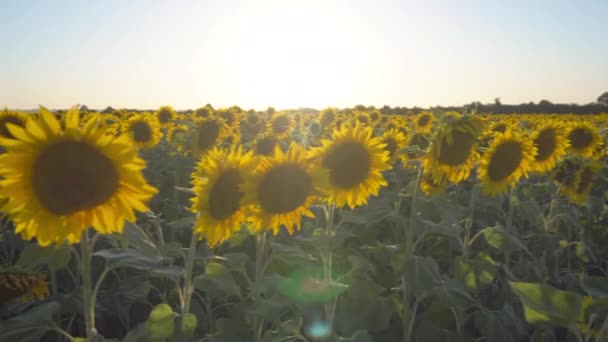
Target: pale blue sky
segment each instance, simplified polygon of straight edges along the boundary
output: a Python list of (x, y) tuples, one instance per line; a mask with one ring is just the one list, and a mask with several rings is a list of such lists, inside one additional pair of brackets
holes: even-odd
[(236, 104), (244, 108), (279, 108), (372, 105), (410, 106), (457, 105), (474, 101), (491, 102), (498, 96), (506, 103), (519, 103), (547, 99), (553, 102), (591, 103), (608, 87), (608, 1), (462, 0), (458, 1), (321, 0), (231, 1), (73, 0), (4, 0), (0, 5), (0, 107), (33, 108), (40, 104), (53, 108), (64, 108), (78, 103), (94, 108), (113, 107), (154, 108), (168, 103), (179, 109), (194, 108), (210, 103), (217, 107)]

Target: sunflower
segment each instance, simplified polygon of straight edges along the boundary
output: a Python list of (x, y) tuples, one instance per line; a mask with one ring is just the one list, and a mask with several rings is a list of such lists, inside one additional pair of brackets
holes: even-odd
[(234, 111), (229, 109), (221, 109), (217, 114), (217, 116), (223, 119), (226, 125), (235, 130), (238, 130), (240, 126), (240, 116), (238, 111)]
[(176, 116), (176, 111), (170, 106), (163, 106), (159, 108), (159, 110), (154, 114), (157, 118), (159, 123), (164, 126), (168, 125), (169, 123), (173, 121)]
[(437, 135), (424, 161), (424, 168), (433, 174), (435, 179), (441, 179), (444, 174), (450, 182), (457, 183), (469, 177), (478, 157), (475, 147), (477, 138), (482, 132), (481, 122), (473, 117), (468, 116), (466, 117), (459, 117), (449, 121), (440, 131)]
[(440, 175), (437, 179), (432, 172), (426, 172), (426, 171), (422, 173), (420, 185), (421, 190), (428, 196), (433, 196), (443, 192), (447, 187), (449, 185), (449, 181), (445, 175)]
[(267, 127), (267, 131), (278, 139), (283, 139), (289, 137), (293, 131), (295, 127), (295, 122), (293, 118), (289, 114), (285, 113), (280, 113), (274, 115), (272, 119), (268, 122)]
[(323, 182), (323, 172), (318, 171), (314, 164), (309, 163), (304, 148), (292, 142), (285, 153), (277, 145), (272, 156), (261, 158), (252, 176), (247, 179), (243, 188), (245, 193), (244, 203), (251, 205), (252, 229), (256, 232), (273, 229), (275, 236), (283, 224), (291, 234), (300, 227), (302, 216), (315, 217), (309, 208), (313, 202), (318, 188)]
[(146, 149), (151, 148), (158, 144), (158, 143), (162, 137), (162, 133), (157, 118), (146, 113), (132, 115), (124, 124), (123, 130), (138, 148)]
[(380, 138), (372, 138), (372, 128), (358, 124), (354, 126), (343, 125), (341, 129), (335, 129), (330, 140), (323, 139), (321, 142), (322, 146), (314, 148), (311, 152), (311, 157), (323, 168), (329, 170), (328, 188), (324, 189), (328, 196), (327, 201), (341, 207), (346, 205), (352, 208), (366, 204), (370, 195), (377, 196), (381, 187), (387, 185), (381, 172), (391, 168), (389, 162), (389, 152), (385, 150), (385, 145)]
[(134, 210), (147, 211), (146, 201), (156, 193), (156, 189), (147, 184), (141, 172), (145, 166), (145, 162), (137, 156), (137, 150), (126, 136), (117, 138), (107, 135), (98, 124), (98, 117), (89, 120), (81, 127), (79, 123), (78, 109), (73, 108), (65, 116), (65, 131), (49, 110), (41, 108), (39, 121), (29, 120), (24, 128), (9, 123), (8, 129), (16, 139), (3, 141), (8, 152), (0, 157), (0, 196), (9, 200), (1, 209), (12, 218), (15, 224), (15, 231), (27, 239), (36, 238), (41, 247), (56, 242), (77, 243), (83, 231), (91, 227), (102, 233), (122, 232), (125, 220), (135, 221)]
[(215, 147), (199, 161), (192, 176), (194, 186), (193, 189), (196, 195), (192, 200), (191, 210), (199, 215), (194, 230), (201, 238), (205, 237), (212, 248), (228, 239), (236, 232), (240, 230), (240, 225), (247, 220), (246, 208), (242, 204), (243, 193), (241, 187), (246, 177), (256, 165), (251, 152), (243, 153), (241, 147), (228, 150), (221, 150)]
[(414, 122), (415, 131), (418, 132), (423, 133), (427, 133), (431, 131), (433, 127), (433, 124), (435, 120), (435, 118), (432, 113), (428, 112), (422, 112), (415, 117)]
[(553, 177), (560, 185), (560, 192), (564, 194), (573, 202), (579, 204), (583, 204), (587, 201), (597, 169), (600, 169), (600, 164), (596, 161), (592, 159), (583, 160), (576, 158), (571, 158), (565, 160), (561, 163), (557, 167)]
[(570, 146), (569, 150), (574, 154), (584, 157), (591, 157), (595, 151), (598, 145), (600, 145), (602, 141), (601, 137), (597, 128), (588, 122), (583, 121), (572, 123), (568, 127), (566, 135)]
[(191, 138), (191, 148), (194, 154), (198, 155), (211, 149), (217, 145), (224, 137), (230, 133), (230, 129), (220, 118), (209, 118), (195, 121)]
[(379, 110), (373, 110), (373, 111), (369, 113), (369, 117), (371, 122), (378, 122), (381, 117), (382, 116)]
[(204, 119), (212, 117), (213, 113), (213, 110), (210, 108), (206, 106), (204, 107), (202, 107), (195, 110), (193, 114), (195, 118), (202, 119)]
[(187, 141), (188, 135), (188, 126), (181, 124), (173, 124), (168, 128), (166, 136), (167, 142), (179, 150), (183, 149)]
[(537, 153), (534, 161), (532, 164), (532, 169), (539, 173), (546, 173), (553, 169), (557, 163), (565, 154), (568, 146), (568, 142), (563, 132), (563, 127), (559, 122), (551, 120), (539, 126), (531, 137), (533, 140), (534, 145), (537, 149)]
[(396, 129), (391, 129), (385, 131), (381, 138), (382, 142), (386, 145), (384, 149), (389, 152), (389, 159), (392, 164), (396, 160), (397, 154), (400, 149), (404, 147), (407, 141), (405, 135), (401, 132)]
[(530, 141), (511, 132), (506, 134), (496, 133), (491, 145), (480, 162), (479, 169), (479, 177), (484, 193), (491, 195), (495, 195), (506, 192), (508, 188), (515, 185), (522, 176), (526, 177), (534, 160), (536, 153), (536, 149)]
[(369, 116), (366, 112), (357, 112), (355, 116), (355, 119), (354, 124), (359, 123), (363, 125), (367, 125), (371, 123), (371, 120)]
[(19, 112), (10, 111), (6, 109), (0, 113), (0, 138), (15, 139), (11, 132), (8, 130), (7, 123), (10, 123), (24, 128), (28, 119), (27, 114)]
[(254, 142), (254, 146), (253, 150), (255, 155), (262, 155), (269, 156), (273, 154), (276, 147), (278, 143), (278, 139), (272, 135), (267, 134), (263, 135), (257, 137)]
[(319, 118), (319, 122), (323, 128), (329, 128), (333, 124), (336, 119), (338, 115), (336, 109), (330, 107), (325, 109), (320, 113)]
[(418, 159), (423, 156), (426, 152), (430, 144), (429, 140), (427, 135), (422, 133), (416, 133), (409, 137), (408, 143), (405, 145), (412, 150), (408, 152), (399, 156), (404, 164), (409, 161), (413, 161)]
[(43, 299), (49, 295), (49, 286), (46, 280), (46, 275), (41, 273), (34, 273), (12, 272), (6, 272), (0, 273), (0, 305), (14, 298), (23, 297), (24, 302)]
[(260, 115), (258, 115), (256, 111), (252, 110), (250, 111), (248, 111), (247, 116), (247, 121), (246, 121), (250, 128), (256, 126), (261, 123), (262, 119), (261, 120)]

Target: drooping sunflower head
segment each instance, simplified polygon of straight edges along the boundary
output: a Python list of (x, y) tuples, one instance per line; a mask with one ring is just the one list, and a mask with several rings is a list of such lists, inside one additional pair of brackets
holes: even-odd
[(247, 123), (250, 127), (257, 126), (262, 120), (260, 116), (256, 111), (252, 110), (247, 113)]
[(27, 272), (29, 273), (5, 271), (0, 274), (0, 305), (15, 298), (22, 297), (23, 301), (27, 302), (35, 300), (41, 300), (47, 297), (50, 293), (48, 284), (45, 274), (41, 273)]
[(268, 122), (267, 129), (268, 133), (273, 135), (280, 139), (286, 138), (290, 136), (293, 131), (295, 127), (295, 122), (293, 118), (290, 114), (284, 113), (278, 113)]
[(16, 139), (13, 135), (9, 130), (7, 126), (8, 123), (19, 126), (24, 128), (28, 119), (28, 115), (25, 113), (10, 111), (6, 109), (0, 112), (0, 139)]
[(565, 154), (568, 147), (568, 141), (563, 132), (563, 127), (559, 122), (551, 120), (538, 126), (536, 130), (531, 137), (537, 150), (537, 153), (531, 168), (538, 173), (545, 173), (551, 171), (557, 163)]
[(176, 111), (170, 106), (163, 106), (159, 108), (159, 109), (155, 114), (156, 118), (157, 118), (159, 123), (164, 126), (169, 124), (169, 123), (173, 121), (176, 116)]
[(244, 202), (251, 206), (252, 220), (252, 227), (255, 232), (272, 229), (276, 235), (281, 226), (285, 226), (290, 234), (299, 229), (302, 216), (314, 217), (309, 208), (316, 196), (317, 189), (324, 178), (314, 164), (308, 163), (307, 152), (300, 146), (292, 142), (285, 153), (277, 145), (272, 156), (262, 157), (252, 175), (245, 182), (244, 188), (245, 196)]
[(146, 112), (141, 114), (136, 114), (130, 117), (124, 124), (123, 130), (134, 144), (138, 147), (144, 149), (151, 148), (157, 145), (162, 137), (162, 133), (158, 121), (155, 116), (150, 115)]
[(191, 150), (196, 155), (207, 152), (217, 145), (226, 135), (230, 133), (230, 129), (220, 118), (209, 118), (195, 121), (192, 129), (193, 131), (191, 138)]
[(421, 133), (427, 133), (431, 131), (432, 130), (435, 119), (434, 115), (432, 113), (428, 112), (423, 112), (419, 114), (414, 118), (414, 123), (415, 131)]
[(407, 140), (404, 134), (400, 131), (396, 129), (390, 129), (385, 131), (381, 137), (382, 143), (386, 144), (384, 149), (389, 153), (389, 159), (392, 164), (397, 158), (398, 151), (406, 146)]
[(480, 162), (479, 171), (479, 178), (484, 193), (490, 195), (495, 195), (503, 193), (516, 184), (521, 177), (526, 177), (531, 168), (536, 153), (536, 149), (531, 141), (513, 133), (504, 134), (496, 133), (491, 145)]
[(471, 116), (455, 117), (444, 124), (436, 136), (424, 161), (424, 166), (427, 171), (433, 173), (435, 179), (441, 179), (444, 174), (450, 182), (457, 183), (468, 178), (477, 160), (478, 156), (477, 152), (475, 148), (478, 136), (481, 134), (482, 128), (479, 120)]
[(314, 148), (311, 154), (311, 158), (328, 172), (328, 188), (324, 189), (328, 197), (327, 202), (335, 204), (339, 207), (348, 206), (352, 208), (366, 204), (370, 195), (377, 196), (381, 187), (387, 184), (381, 172), (391, 168), (389, 162), (389, 152), (385, 150), (385, 145), (380, 138), (373, 138), (371, 128), (358, 124), (354, 126), (343, 125), (341, 129), (335, 129), (330, 140), (321, 140), (322, 146)]
[(600, 145), (602, 140), (598, 130), (594, 125), (584, 121), (578, 121), (570, 124), (565, 134), (569, 144), (569, 151), (574, 154), (583, 157), (591, 157), (598, 145)]
[(76, 107), (67, 112), (63, 129), (53, 114), (41, 107), (41, 119), (27, 123), (25, 128), (11, 124), (7, 127), (17, 139), (7, 146), (7, 152), (0, 157), (0, 196), (9, 200), (1, 209), (12, 218), (15, 224), (15, 231), (27, 239), (35, 238), (42, 247), (55, 242), (78, 242), (84, 229), (92, 227), (101, 233), (121, 232), (125, 221), (135, 221), (134, 210), (147, 211), (146, 201), (156, 193), (156, 189), (148, 185), (141, 172), (146, 163), (138, 157), (136, 149), (126, 136), (116, 137), (106, 135), (96, 116), (80, 125), (78, 111)]
[(234, 233), (239, 231), (242, 223), (246, 222), (248, 216), (246, 208), (242, 202), (244, 194), (242, 187), (246, 178), (255, 166), (255, 161), (251, 152), (243, 153), (241, 147), (228, 150), (213, 149), (200, 159), (192, 175), (193, 189), (196, 196), (192, 200), (191, 210), (199, 215), (193, 232), (199, 233), (199, 238), (206, 238), (211, 247), (217, 246), (231, 237)]

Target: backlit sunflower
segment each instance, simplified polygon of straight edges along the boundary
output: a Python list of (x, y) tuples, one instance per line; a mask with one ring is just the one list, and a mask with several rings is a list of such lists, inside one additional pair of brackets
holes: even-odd
[(167, 131), (166, 138), (168, 143), (179, 150), (183, 149), (187, 143), (188, 135), (188, 127), (183, 124), (172, 124)]
[(210, 118), (213, 114), (213, 110), (207, 106), (196, 109), (195, 112), (194, 110), (193, 116), (198, 119), (203, 119)]
[(433, 124), (435, 120), (435, 118), (433, 114), (429, 112), (423, 112), (419, 114), (414, 118), (414, 123), (415, 131), (421, 133), (427, 133), (431, 131), (433, 127)]
[(293, 118), (289, 114), (285, 113), (280, 113), (274, 115), (272, 119), (268, 122), (267, 127), (267, 131), (278, 139), (283, 139), (289, 137), (292, 133), (295, 127), (295, 122)]
[(356, 112), (355, 117), (354, 115), (355, 121), (352, 123), (354, 124), (358, 123), (364, 125), (369, 125), (371, 122), (371, 120), (367, 112)]
[(290, 234), (299, 229), (302, 216), (314, 217), (310, 207), (315, 197), (318, 186), (324, 181), (323, 172), (319, 171), (313, 164), (309, 163), (304, 148), (292, 142), (285, 153), (277, 145), (272, 156), (261, 158), (252, 176), (248, 177), (243, 188), (245, 193), (244, 203), (251, 205), (252, 228), (256, 233), (265, 230), (273, 230), (276, 235), (283, 224)]
[(380, 138), (372, 138), (372, 128), (358, 124), (354, 126), (343, 125), (341, 129), (335, 129), (330, 140), (323, 139), (321, 142), (322, 146), (314, 148), (311, 153), (311, 157), (322, 167), (329, 171), (328, 188), (323, 189), (328, 194), (327, 203), (334, 203), (339, 207), (348, 206), (352, 208), (366, 204), (370, 195), (377, 196), (381, 187), (387, 185), (381, 172), (391, 168), (389, 162), (389, 152), (385, 150), (385, 145)]
[(380, 111), (376, 110), (374, 110), (369, 113), (369, 117), (371, 121), (372, 122), (376, 122), (380, 119), (382, 115), (381, 115)]
[(159, 109), (155, 114), (156, 118), (157, 118), (159, 123), (163, 126), (165, 126), (172, 122), (176, 116), (176, 111), (170, 106), (163, 106), (159, 108)]
[(209, 245), (213, 247), (223, 242), (240, 230), (240, 225), (246, 221), (247, 217), (246, 211), (242, 204), (243, 194), (241, 187), (247, 177), (255, 166), (255, 161), (251, 152), (243, 153), (240, 147), (229, 150), (222, 150), (215, 148), (199, 160), (192, 177), (194, 185), (193, 189), (196, 195), (192, 200), (192, 211), (199, 214), (194, 230), (202, 238), (206, 238)]
[(146, 149), (156, 146), (162, 137), (162, 133), (157, 118), (146, 113), (141, 114), (136, 114), (130, 117), (124, 124), (123, 130), (131, 140), (138, 148)]
[(223, 119), (226, 125), (235, 130), (238, 130), (240, 126), (240, 113), (237, 111), (232, 110), (228, 109), (222, 109), (218, 111), (217, 116)]
[(396, 159), (399, 150), (406, 146), (407, 139), (403, 133), (396, 129), (391, 129), (385, 131), (383, 135), (380, 138), (385, 145), (386, 145), (384, 149), (389, 153), (389, 160), (392, 164)]
[(8, 129), (16, 139), (4, 141), (7, 152), (0, 157), (0, 196), (9, 200), (1, 209), (12, 218), (15, 224), (15, 231), (27, 239), (36, 238), (41, 247), (56, 242), (78, 243), (83, 231), (91, 227), (102, 233), (122, 232), (125, 220), (135, 221), (134, 210), (147, 211), (146, 201), (156, 193), (156, 189), (147, 184), (141, 173), (146, 163), (137, 155), (138, 151), (125, 136), (117, 138), (107, 135), (98, 124), (98, 117), (94, 117), (80, 126), (78, 111), (75, 106), (65, 116), (65, 130), (51, 112), (41, 108), (39, 121), (29, 120), (25, 128), (9, 124)]
[(496, 133), (492, 143), (484, 155), (479, 164), (479, 178), (484, 193), (490, 195), (495, 195), (506, 192), (509, 188), (515, 185), (521, 177), (527, 177), (536, 154), (536, 149), (531, 141), (513, 133), (504, 134)]
[(434, 179), (441, 179), (444, 174), (450, 182), (457, 183), (466, 179), (469, 177), (478, 157), (475, 147), (477, 141), (477, 137), (481, 134), (482, 130), (481, 122), (472, 116), (455, 118), (444, 125), (436, 137), (424, 161), (424, 167), (427, 171), (433, 173)]
[(562, 125), (556, 121), (547, 121), (538, 127), (531, 137), (537, 150), (534, 162), (532, 164), (532, 169), (539, 173), (546, 173), (553, 169), (558, 161), (564, 156), (568, 147), (568, 142), (564, 134)]
[(557, 166), (552, 178), (560, 184), (560, 192), (567, 196), (572, 202), (579, 204), (583, 204), (587, 202), (595, 174), (598, 169), (600, 169), (600, 164), (596, 161), (591, 159), (583, 160), (576, 158), (571, 158), (563, 161)]
[(10, 111), (6, 109), (0, 112), (0, 138), (15, 139), (11, 132), (8, 130), (7, 123), (10, 123), (21, 127), (25, 127), (27, 120), (29, 119), (27, 114), (19, 112)]
[(279, 141), (272, 135), (267, 134), (259, 136), (254, 140), (253, 145), (253, 150), (256, 155), (262, 155), (269, 156), (273, 154), (276, 147)]
[(324, 129), (331, 127), (338, 115), (336, 109), (331, 107), (325, 109), (321, 111), (319, 118), (319, 122)]
[(207, 151), (208, 151), (217, 145), (224, 137), (230, 133), (230, 129), (220, 118), (210, 118), (208, 119), (198, 120), (194, 122), (193, 129), (193, 133), (191, 137), (191, 150), (196, 156)]
[(572, 122), (567, 129), (566, 133), (566, 137), (569, 143), (569, 151), (577, 155), (584, 157), (591, 157), (596, 149), (598, 145), (600, 145), (602, 141), (601, 137), (597, 128), (593, 125), (584, 121)]

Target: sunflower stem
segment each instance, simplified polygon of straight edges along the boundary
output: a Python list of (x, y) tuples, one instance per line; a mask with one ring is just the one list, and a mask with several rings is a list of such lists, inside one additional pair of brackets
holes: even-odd
[(93, 296), (92, 279), (92, 267), (91, 263), (93, 247), (88, 235), (88, 230), (85, 230), (82, 234), (80, 245), (81, 249), (81, 272), (83, 287), (83, 299), (86, 336), (89, 341), (93, 339), (97, 334), (95, 326), (95, 312)]
[[(256, 252), (255, 275), (253, 289), (252, 289), (254, 301), (258, 302), (261, 298), (259, 291), (260, 289), (260, 282), (262, 281), (264, 274), (264, 257), (266, 241), (266, 230), (260, 234), (256, 236)], [(264, 320), (257, 317), (254, 321), (254, 329), (255, 341), (258, 342), (262, 340)]]
[[(333, 204), (325, 207), (327, 249), (327, 253), (324, 259), (324, 276), (326, 284), (331, 287), (333, 283), (333, 276), (332, 272), (333, 264), (333, 253), (332, 238), (334, 234), (334, 228), (335, 205)], [(337, 302), (337, 297), (331, 299), (330, 303), (326, 303), (325, 306), (326, 317), (328, 321), (328, 325), (332, 328), (334, 319)]]
[[(508, 233), (512, 233), (512, 227), (514, 207), (514, 197), (515, 187), (513, 187), (509, 190), (508, 195), (508, 211), (506, 219), (505, 230)], [(508, 270), (509, 268), (510, 270), (511, 256), (511, 252), (507, 250), (506, 252), (505, 250), (505, 264)]]
[[(415, 234), (415, 222), (417, 198), (422, 176), (422, 166), (417, 164), (417, 173), (415, 185), (412, 195), (412, 202), (410, 210), (410, 214), (406, 232), (405, 233), (406, 239), (405, 252), (406, 258), (405, 263), (406, 265), (413, 253)], [(402, 325), (403, 333), (403, 342), (411, 342), (412, 324), (412, 319), (414, 319), (413, 313), (410, 309), (411, 300), (411, 290), (408, 286), (404, 275), (402, 275), (401, 280), (402, 285), (403, 305)]]
[(472, 227), (475, 210), (475, 203), (478, 196), (478, 187), (474, 185), (472, 190), (469, 205), (469, 210), (470, 214), (465, 224), (464, 238), (463, 245), (463, 256), (468, 259), (469, 255), (469, 247), (472, 241), (471, 239)]
[(182, 311), (183, 315), (190, 313), (190, 304), (192, 296), (193, 290), (193, 284), (192, 280), (194, 264), (196, 253), (198, 238), (196, 233), (193, 233), (191, 239), (186, 261), (186, 264), (183, 294)]

